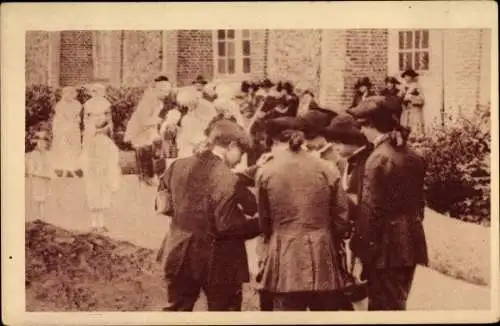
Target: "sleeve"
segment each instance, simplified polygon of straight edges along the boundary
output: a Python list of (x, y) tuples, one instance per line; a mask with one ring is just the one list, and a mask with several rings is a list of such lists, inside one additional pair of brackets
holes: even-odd
[(236, 190), (237, 202), (241, 208), (244, 214), (248, 216), (254, 216), (257, 212), (257, 202), (255, 196), (248, 188), (243, 185), (239, 185)]
[(352, 226), (351, 222), (349, 218), (349, 200), (346, 192), (342, 189), (340, 177), (336, 177), (330, 184), (331, 194), (331, 214), (333, 225), (333, 230), (336, 235), (341, 237), (345, 239), (349, 238), (352, 230)]
[(263, 172), (259, 172), (256, 178), (256, 185), (258, 193), (257, 196), (258, 209), (259, 221), (260, 227), (265, 238), (269, 238), (272, 232), (272, 223), (270, 211), (270, 206), (268, 192), (267, 187), (267, 183), (262, 173)]
[(172, 192), (170, 184), (173, 171), (175, 164), (175, 160), (159, 179), (159, 183), (156, 196), (155, 205), (155, 209), (157, 213), (164, 215), (171, 216), (175, 213), (173, 203)]
[(214, 203), (214, 213), (216, 233), (219, 239), (239, 239), (244, 240), (253, 238), (260, 234), (258, 219), (256, 218), (247, 219), (242, 211), (238, 206), (238, 201), (239, 197), (237, 193), (238, 179), (234, 174), (230, 176), (219, 176), (220, 180), (226, 179), (226, 182), (221, 182)]
[(388, 184), (388, 175), (393, 167), (388, 157), (380, 156), (372, 161), (369, 166), (366, 166), (366, 182), (367, 190), (364, 194), (363, 202), (366, 202), (368, 218), (373, 221), (378, 221), (387, 216), (387, 209), (388, 201), (386, 196)]

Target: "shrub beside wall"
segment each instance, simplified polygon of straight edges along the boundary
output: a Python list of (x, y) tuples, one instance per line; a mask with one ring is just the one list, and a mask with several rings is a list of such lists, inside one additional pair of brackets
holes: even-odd
[(414, 146), (419, 150), (426, 160), (427, 164), (427, 172), (425, 181), (427, 206), (439, 212), (461, 220), (487, 225), (490, 223), (490, 162), (491, 144), (490, 121), (490, 106), (477, 108), (472, 118), (460, 117), (454, 120), (449, 119), (444, 126), (436, 125), (430, 134), (414, 142)]

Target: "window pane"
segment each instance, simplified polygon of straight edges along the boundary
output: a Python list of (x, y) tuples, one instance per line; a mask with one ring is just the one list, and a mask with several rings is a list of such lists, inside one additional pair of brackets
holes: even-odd
[(251, 62), (250, 58), (244, 58), (243, 61), (243, 73), (250, 73), (251, 69)]
[(429, 32), (428, 30), (424, 30), (423, 32), (422, 30), (422, 40), (421, 45), (422, 43), (422, 48), (428, 48), (429, 46)]
[(422, 52), (421, 57), (421, 69), (424, 70), (428, 70), (429, 68), (429, 52)]
[(228, 59), (228, 73), (232, 74), (235, 73), (235, 59)]
[(416, 31), (415, 34), (415, 43), (414, 47), (417, 49), (421, 48), (420, 47), (421, 37), (421, 33), (420, 31)]
[(250, 55), (250, 42), (249, 40), (245, 40), (244, 42), (243, 40), (243, 55), (248, 56), (246, 55)]
[(398, 57), (399, 61), (399, 70), (402, 71), (405, 69), (404, 58), (404, 53), (402, 53), (400, 52)]
[(249, 38), (250, 36), (250, 31), (248, 30), (242, 30), (242, 37), (245, 38)]
[(413, 67), (413, 53), (409, 52), (410, 53), (405, 53), (405, 69), (412, 69)]
[(218, 72), (221, 74), (225, 74), (226, 72), (226, 60), (224, 59), (219, 59), (218, 62)]
[(413, 48), (412, 47), (413, 42), (412, 41), (413, 37), (411, 36), (413, 36), (413, 32), (411, 31), (407, 31), (406, 34), (406, 47), (404, 48), (409, 49)]
[(230, 39), (234, 39), (235, 37), (235, 31), (233, 30), (227, 30), (227, 38)]
[(218, 30), (218, 39), (225, 39), (225, 30)]
[(227, 45), (228, 53), (228, 57), (234, 57), (235, 55), (235, 43), (233, 42), (228, 42)]
[(225, 56), (226, 54), (225, 47), (225, 43), (223, 42), (218, 42), (218, 56)]
[(399, 32), (399, 49), (404, 49), (404, 38), (405, 32)]
[(415, 62), (414, 67), (416, 70), (420, 70), (421, 68), (420, 62), (421, 58), (421, 52), (415, 52)]

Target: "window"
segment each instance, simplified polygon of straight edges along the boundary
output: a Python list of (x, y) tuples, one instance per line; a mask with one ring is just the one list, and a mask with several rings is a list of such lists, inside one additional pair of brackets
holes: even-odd
[(416, 70), (429, 70), (429, 30), (412, 30), (410, 31), (399, 31), (399, 38), (398, 54), (399, 64), (399, 70), (403, 71), (409, 68)]
[(251, 39), (249, 30), (231, 30), (217, 30), (215, 33), (215, 71), (217, 75), (222, 76), (236, 75), (243, 74), (247, 74), (251, 72)]

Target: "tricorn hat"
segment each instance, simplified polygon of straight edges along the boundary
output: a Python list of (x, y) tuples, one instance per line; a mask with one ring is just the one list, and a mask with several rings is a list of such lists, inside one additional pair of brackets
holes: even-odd
[(341, 113), (333, 118), (328, 126), (324, 129), (324, 133), (325, 137), (328, 141), (341, 143), (345, 144), (360, 145), (360, 146), (365, 145), (369, 142), (364, 135), (360, 130), (357, 125), (356, 121), (352, 115), (345, 113)]
[(271, 80), (267, 78), (265, 79), (261, 82), (260, 87), (265, 88), (270, 88), (274, 86), (274, 84), (270, 81)]
[(304, 130), (304, 121), (296, 117), (284, 116), (283, 117), (279, 117), (271, 119), (265, 121), (265, 129), (267, 134), (272, 138), (280, 135), (283, 131), (288, 130), (300, 130), (300, 131)]
[(208, 83), (202, 75), (198, 75), (194, 81), (193, 80), (192, 84), (197, 84), (206, 85)]
[(367, 121), (378, 122), (382, 122), (386, 124), (394, 125), (394, 127), (400, 126), (399, 121), (397, 117), (397, 111), (399, 107), (397, 104), (398, 102), (387, 98), (383, 96), (372, 96), (361, 101), (356, 107), (348, 109), (346, 112), (351, 115), (360, 122)]
[(396, 78), (392, 76), (387, 76), (385, 79), (385, 83), (391, 83), (397, 85), (401, 84), (399, 80)]
[(366, 86), (369, 87), (374, 86), (368, 77), (363, 77), (359, 79), (357, 79), (359, 80), (355, 83), (354, 88), (357, 88), (356, 89), (362, 86)]
[(404, 76), (409, 76), (413, 78), (414, 78), (420, 75), (411, 68), (409, 68), (405, 70), (401, 75), (402, 78), (406, 77)]

